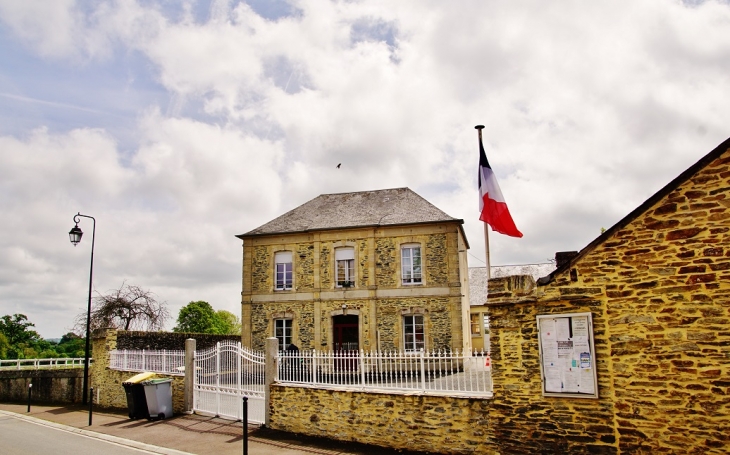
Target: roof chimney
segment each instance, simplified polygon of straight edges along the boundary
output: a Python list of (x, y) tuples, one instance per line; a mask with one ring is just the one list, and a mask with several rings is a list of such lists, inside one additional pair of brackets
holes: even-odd
[(570, 261), (573, 258), (578, 255), (578, 251), (566, 251), (564, 252), (556, 252), (555, 255), (556, 267), (559, 268)]

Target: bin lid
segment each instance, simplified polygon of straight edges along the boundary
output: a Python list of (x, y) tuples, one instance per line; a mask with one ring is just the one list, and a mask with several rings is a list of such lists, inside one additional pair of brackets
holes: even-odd
[(150, 379), (143, 382), (143, 385), (153, 385), (162, 384), (170, 382), (172, 382), (172, 379), (166, 378), (152, 378), (154, 379)]
[(151, 372), (144, 372), (136, 375), (130, 378), (123, 382), (123, 384), (137, 384), (141, 382), (155, 377), (156, 375), (155, 373)]

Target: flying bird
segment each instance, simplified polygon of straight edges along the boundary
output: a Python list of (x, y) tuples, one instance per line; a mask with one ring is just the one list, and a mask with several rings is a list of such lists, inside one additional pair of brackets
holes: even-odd
[(340, 163), (335, 167), (339, 169), (341, 167), (341, 163)]

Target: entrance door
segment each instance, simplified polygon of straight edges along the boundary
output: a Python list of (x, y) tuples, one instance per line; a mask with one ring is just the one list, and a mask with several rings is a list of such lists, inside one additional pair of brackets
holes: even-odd
[(333, 348), (335, 352), (335, 370), (339, 373), (350, 374), (357, 371), (357, 367), (358, 363), (357, 359), (359, 344), (358, 315), (341, 315), (333, 317)]
[(336, 351), (355, 351), (359, 349), (359, 340), (358, 317), (357, 315), (342, 315), (333, 317), (333, 349)]

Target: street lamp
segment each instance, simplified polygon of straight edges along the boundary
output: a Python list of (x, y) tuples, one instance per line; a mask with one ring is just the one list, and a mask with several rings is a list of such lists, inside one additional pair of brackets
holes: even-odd
[(83, 232), (78, 226), (81, 217), (89, 218), (93, 220), (92, 242), (91, 253), (91, 261), (89, 279), (88, 305), (87, 309), (86, 330), (85, 357), (84, 370), (83, 387), (82, 404), (87, 405), (89, 360), (90, 348), (90, 319), (92, 296), (93, 257), (94, 251), (95, 229), (95, 218), (85, 215), (79, 213), (73, 217), (75, 225), (69, 232), (69, 236), (71, 243), (75, 246), (80, 242)]

